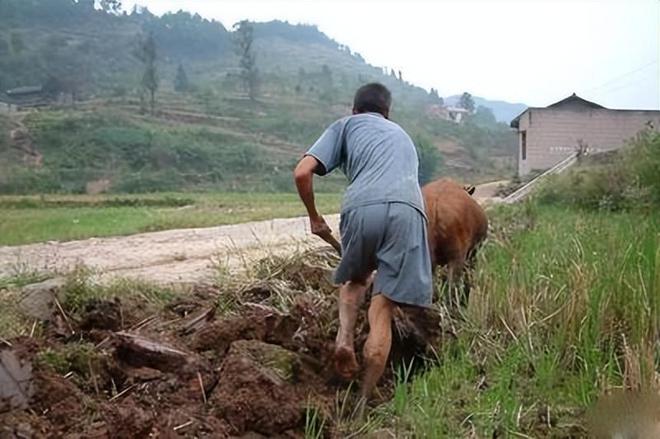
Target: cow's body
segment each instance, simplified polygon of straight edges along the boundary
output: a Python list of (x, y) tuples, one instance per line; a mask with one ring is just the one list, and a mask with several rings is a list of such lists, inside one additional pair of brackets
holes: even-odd
[(468, 190), (450, 179), (444, 178), (426, 184), (422, 189), (428, 221), (428, 235), (433, 271), (439, 266), (447, 267), (447, 280), (450, 285), (460, 278), (465, 266), (470, 264), (478, 246), (487, 236), (488, 222), (486, 215), (483, 209), (470, 195)]

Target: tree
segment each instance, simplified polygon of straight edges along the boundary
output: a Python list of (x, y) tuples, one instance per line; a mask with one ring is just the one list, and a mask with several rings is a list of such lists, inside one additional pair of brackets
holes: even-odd
[(99, 5), (104, 12), (109, 13), (117, 14), (121, 11), (122, 5), (121, 0), (100, 0)]
[(497, 121), (491, 109), (487, 107), (479, 105), (474, 114), (471, 118), (471, 122), (477, 125), (488, 127), (489, 126), (493, 126), (497, 124)]
[(159, 85), (159, 81), (156, 64), (157, 58), (157, 50), (155, 40), (151, 32), (147, 37), (141, 41), (134, 55), (144, 64), (144, 71), (141, 83), (142, 88), (148, 92), (150, 97), (150, 107), (152, 114), (155, 112), (155, 95)]
[(471, 113), (473, 113), (475, 109), (475, 104), (471, 94), (467, 92), (464, 92), (461, 96), (459, 102), (459, 107), (463, 108), (467, 110)]
[(246, 19), (237, 23), (233, 26), (234, 32), (234, 42), (236, 54), (239, 56), (239, 64), (241, 71), (240, 75), (243, 83), (244, 89), (251, 100), (255, 99), (257, 94), (258, 80), (258, 71), (256, 65), (256, 56), (253, 49), (253, 27)]
[(418, 167), (418, 177), (420, 185), (424, 185), (433, 179), (442, 164), (442, 157), (438, 149), (431, 142), (426, 139), (418, 137), (415, 141), (419, 164)]
[(63, 94), (70, 95), (72, 106), (78, 100), (91, 79), (89, 59), (89, 46), (84, 43), (70, 47), (66, 38), (59, 36), (53, 35), (46, 40), (41, 50), (41, 58), (45, 67), (46, 79), (44, 85), (45, 92), (53, 99), (57, 99)]
[(433, 103), (435, 104), (442, 105), (444, 104), (444, 100), (439, 94), (437, 90), (433, 88), (431, 88), (430, 92), (430, 96)]
[(176, 75), (174, 83), (174, 87), (175, 91), (180, 92), (185, 92), (189, 91), (190, 87), (189, 81), (186, 73), (182, 64), (179, 64)]

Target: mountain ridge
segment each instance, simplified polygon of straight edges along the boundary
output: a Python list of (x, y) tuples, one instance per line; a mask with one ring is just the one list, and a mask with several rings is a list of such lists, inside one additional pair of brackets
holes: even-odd
[[(0, 57), (0, 90), (25, 85), (46, 84), (64, 85), (74, 102), (46, 107), (27, 116), (25, 124), (36, 151), (44, 157), (38, 166), (19, 156), (9, 136), (10, 121), (0, 122), (0, 192), (84, 191), (90, 182), (106, 181), (110, 191), (197, 190), (293, 190), (289, 171), (295, 160), (336, 119), (350, 113), (354, 90), (365, 82), (380, 81), (392, 90), (394, 104), (391, 117), (411, 135), (420, 150), (427, 178), (445, 174), (478, 182), (512, 174), (516, 138), (508, 126), (476, 115), (460, 125), (447, 120), (429, 110), (441, 102), (438, 96), (365, 62), (362, 57), (312, 26), (275, 21), (252, 24), (259, 80), (256, 100), (247, 99), (233, 42), (234, 33), (217, 22), (183, 12), (155, 16), (151, 13), (107, 14), (67, 0), (34, 1), (6, 0), (0, 3)], [(140, 40), (151, 32), (159, 52), (156, 67), (160, 80), (154, 111), (150, 110), (140, 82), (145, 68), (134, 54)], [(179, 67), (185, 71), (188, 83), (185, 91), (175, 91), (175, 81)], [(336, 190), (345, 184), (338, 176), (327, 187)]]

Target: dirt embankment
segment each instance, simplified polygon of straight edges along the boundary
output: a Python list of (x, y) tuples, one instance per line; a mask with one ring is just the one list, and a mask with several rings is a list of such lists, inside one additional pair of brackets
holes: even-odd
[[(173, 301), (154, 315), (137, 296), (127, 301), (89, 299), (76, 308), (68, 308), (64, 290), (63, 309), (55, 307), (40, 336), (18, 338), (6, 341), (0, 350), (18, 357), (20, 364), (5, 363), (0, 355), (0, 365), (23, 376), (19, 386), (0, 386), (0, 437), (85, 437), (108, 438), (183, 437), (302, 437), (312, 421), (323, 425), (325, 437), (345, 437), (336, 407), (338, 392), (346, 392), (346, 384), (336, 380), (330, 365), (337, 320), (335, 303), (336, 291), (328, 280), (329, 269), (337, 262), (332, 254), (316, 251), (294, 259), (271, 259), (259, 282), (235, 288), (199, 288), (190, 295)], [(396, 361), (424, 358), (443, 336), (438, 315), (428, 312), (411, 316), (408, 309), (397, 312), (392, 359)], [(359, 353), (365, 338), (366, 326), (363, 309), (358, 324), (357, 348)], [(12, 388), (23, 395), (24, 402), (9, 402)], [(381, 388), (383, 399), (390, 396), (390, 375)]]

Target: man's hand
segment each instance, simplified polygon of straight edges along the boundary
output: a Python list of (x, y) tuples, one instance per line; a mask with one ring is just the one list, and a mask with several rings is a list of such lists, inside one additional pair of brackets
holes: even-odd
[(328, 243), (337, 251), (340, 256), (342, 255), (342, 251), (341, 244), (337, 240), (332, 234), (332, 231), (325, 221), (323, 217), (319, 215), (315, 217), (310, 217), (310, 225), (311, 231), (314, 235), (318, 236)]
[(332, 231), (323, 218), (317, 211), (314, 198), (313, 185), (313, 176), (314, 170), (319, 164), (316, 158), (309, 156), (305, 156), (298, 164), (294, 172), (294, 179), (301, 199), (306, 207), (310, 220), (310, 225), (311, 233), (320, 237), (331, 245), (341, 256), (341, 246), (337, 240), (332, 236)]
[(319, 216), (310, 216), (310, 225), (311, 233), (318, 236), (322, 237), (324, 236), (331, 235), (332, 231), (322, 216), (318, 215)]

